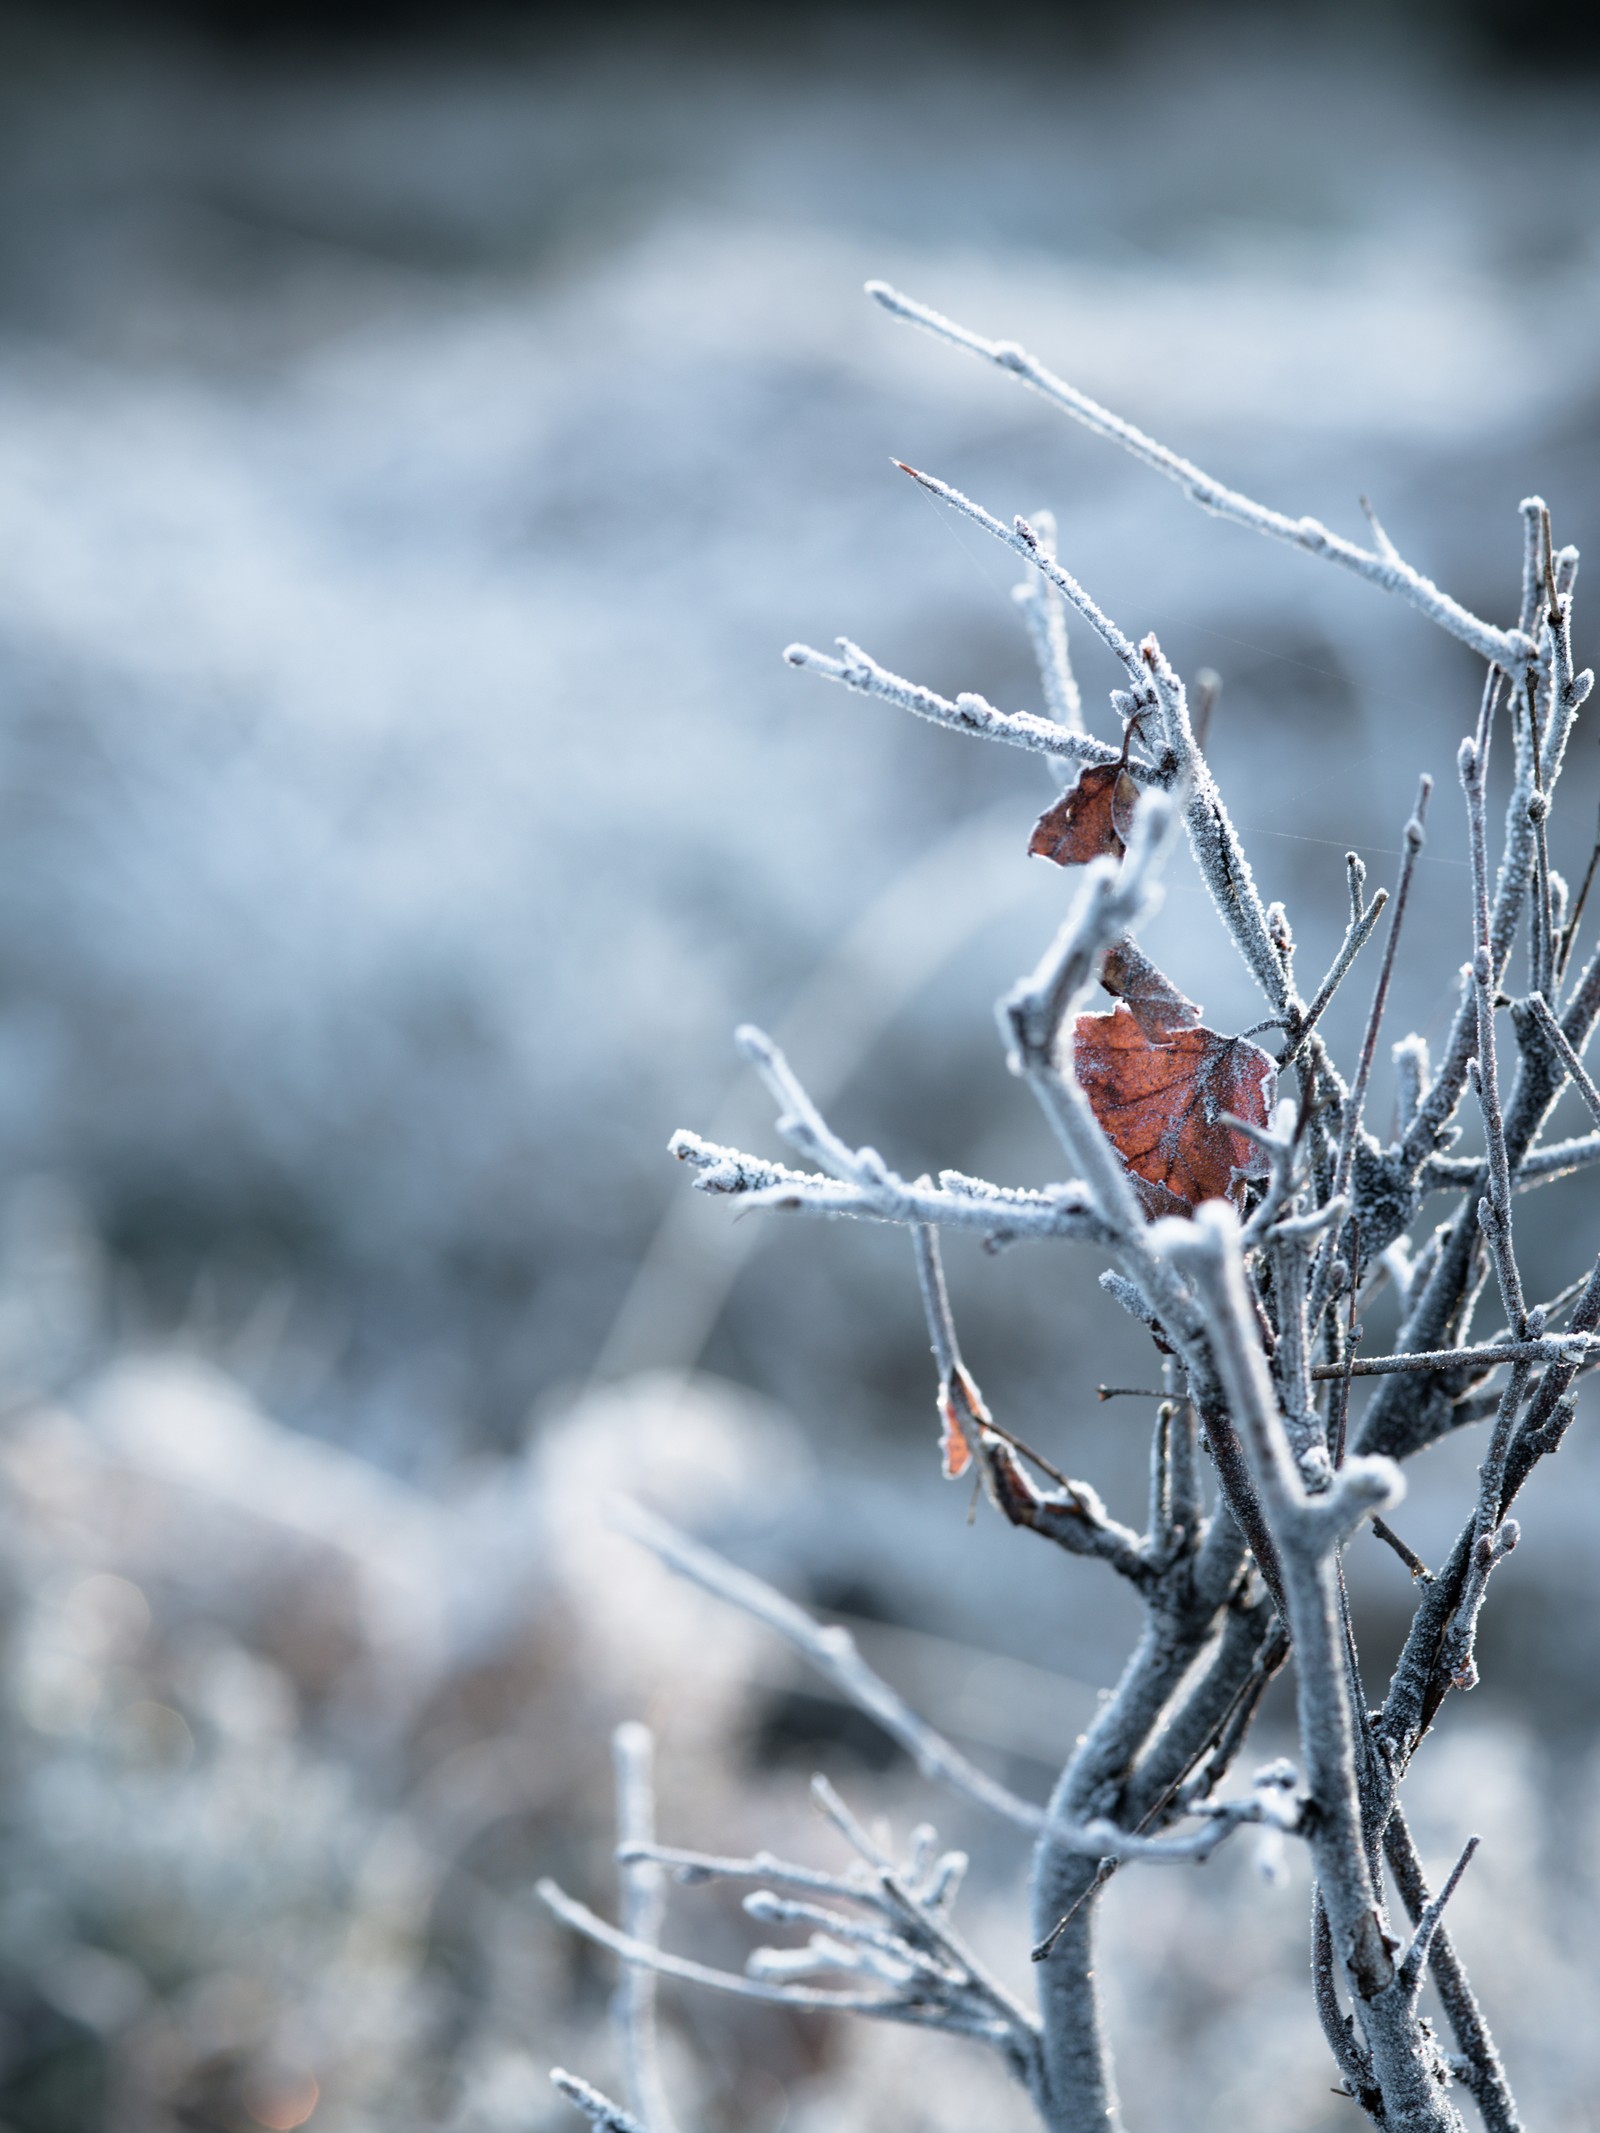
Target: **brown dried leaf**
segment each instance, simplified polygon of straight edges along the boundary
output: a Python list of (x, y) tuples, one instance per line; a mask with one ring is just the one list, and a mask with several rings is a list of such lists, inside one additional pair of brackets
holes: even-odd
[(976, 1383), (964, 1366), (958, 1362), (951, 1376), (940, 1385), (937, 1401), (942, 1426), (941, 1445), (943, 1471), (946, 1478), (959, 1478), (971, 1464), (974, 1442), (992, 1419)]
[(1016, 1456), (1004, 1441), (991, 1434), (985, 1444), (992, 1496), (998, 1507), (1011, 1524), (1031, 1528), (1034, 1524), (1039, 1495)]
[(1178, 1030), (1199, 1027), (1202, 1009), (1181, 992), (1142, 952), (1131, 938), (1126, 938), (1106, 953), (1100, 980), (1105, 990), (1124, 1002), (1152, 1042), (1160, 1042)]
[(967, 1469), (971, 1461), (971, 1452), (963, 1427), (952, 1400), (947, 1392), (941, 1392), (938, 1403), (942, 1426), (940, 1450), (944, 1478), (959, 1478)]
[(1138, 788), (1121, 763), (1085, 767), (1075, 782), (1039, 820), (1031, 836), (1029, 852), (1063, 866), (1082, 865), (1099, 856), (1122, 857), (1138, 797)]
[[(1193, 1022), (1162, 1019), (1162, 1010), (1148, 1000), (1078, 1017), (1074, 1029), (1074, 1061), (1078, 1079), (1098, 1120), (1132, 1174), (1141, 1201), (1149, 1214), (1185, 1213), (1207, 1198), (1238, 1198), (1244, 1180), (1267, 1172), (1266, 1156), (1258, 1146), (1221, 1119), (1224, 1112), (1263, 1127), (1271, 1115), (1276, 1093), (1276, 1066), (1271, 1056), (1245, 1038), (1226, 1038)], [(1168, 996), (1198, 1016), (1198, 1010), (1168, 987)]]

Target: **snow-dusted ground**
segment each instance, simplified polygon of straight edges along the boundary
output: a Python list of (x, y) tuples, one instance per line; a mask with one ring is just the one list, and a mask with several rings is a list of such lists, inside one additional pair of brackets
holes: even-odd
[[(977, 51), (842, 29), (753, 55), (632, 33), (607, 45), (242, 61), (143, 40), (70, 42), (10, 26), (0, 102), (0, 1166), (28, 1177), (8, 1261), (66, 1311), (55, 1375), (123, 1338), (181, 1328), (276, 1414), (388, 1471), (422, 1555), (485, 1543), (448, 1505), (588, 1379), (706, 1361), (788, 1411), (734, 1519), (791, 1577), (1097, 1685), (1113, 1667), (1098, 1591), (980, 1526), (930, 1472), (928, 1383), (904, 1243), (866, 1230), (788, 1231), (691, 1202), (663, 1147), (678, 1123), (771, 1146), (763, 1103), (739, 1086), (728, 1033), (740, 1018), (774, 1022), (847, 1131), (910, 1171), (941, 1161), (1023, 1182), (1051, 1173), (1051, 1149), (1000, 1061), (989, 1005), (1049, 933), (1064, 882), (1022, 854), (1046, 787), (1036, 765), (931, 731), (782, 667), (781, 646), (846, 632), (921, 681), (1036, 705), (1005, 559), (893, 473), (894, 452), (1009, 513), (1053, 507), (1066, 560), (1124, 626), (1225, 677), (1214, 755), (1267, 892), (1290, 900), (1308, 972), (1337, 939), (1347, 844), (1386, 874), (1419, 769), (1441, 781), (1399, 993), (1404, 1016), (1437, 1037), (1461, 960), (1463, 836), (1449, 773), (1476, 687), (1471, 664), (1411, 613), (1225, 526), (995, 376), (892, 325), (859, 295), (870, 274), (1011, 338), (1242, 488), (1357, 531), (1364, 490), (1408, 555), (1475, 606), (1506, 615), (1516, 596), (1519, 497), (1542, 490), (1563, 541), (1595, 526), (1600, 142), (1582, 84), (1478, 80), (1438, 53), (1169, 30), (1116, 58)], [(1079, 1256), (951, 1254), (969, 1355), (1018, 1426), (1135, 1506), (1144, 1447), (1092, 1385), (1145, 1364)], [(1541, 1517), (1579, 1566), (1594, 1457), (1580, 1436), (1531, 1507), (1502, 1599), (1520, 1682), (1543, 1713), (1559, 1676), (1538, 1569)], [(1151, 943), (1222, 1026), (1254, 1016), (1196, 883), (1179, 872)], [(193, 1580), (120, 1559), (106, 1568), (147, 1582), (176, 1625), (225, 1621), (261, 1657), (223, 1551)], [(1586, 2080), (1539, 2031), (1555, 2002), (1528, 1997), (1549, 2123), (1576, 2126)], [(414, 1786), (461, 1742), (448, 1730), (395, 1747), (357, 1803)], [(88, 1564), (50, 1527), (24, 1578), (46, 1622)], [(1580, 739), (1558, 865), (1581, 867), (1600, 766)], [(111, 1309), (72, 1277), (74, 1203), (109, 1254)], [(1407, 1531), (1430, 1554), (1452, 1524), (1441, 1461)], [(405, 1966), (382, 1975), (364, 2039), (409, 2020)], [(1170, 1976), (1175, 2035), (1210, 2020), (1207, 1980)], [(281, 1737), (270, 1685), (216, 1739)], [(56, 1463), (90, 1503), (106, 1482), (69, 1429)], [(1538, 1776), (1513, 1744), (1500, 1807), (1514, 1828)], [(1595, 1224), (1594, 1187), (1566, 1186), (1557, 1244)], [(785, 1478), (796, 1430), (819, 1455), (810, 1493)], [(236, 1435), (245, 1491), (279, 1455)], [(1114, 676), (1081, 647), (1091, 719)], [(346, 2125), (388, 2093), (358, 2068)], [(1329, 1023), (1348, 1044), (1362, 986)]]

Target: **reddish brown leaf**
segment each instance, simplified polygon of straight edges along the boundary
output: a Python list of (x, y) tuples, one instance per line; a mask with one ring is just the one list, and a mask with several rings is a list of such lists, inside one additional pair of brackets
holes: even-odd
[(1179, 990), (1142, 952), (1129, 937), (1106, 953), (1101, 979), (1104, 989), (1125, 1003), (1150, 1041), (1159, 1043), (1181, 1030), (1199, 1027), (1202, 1009)]
[(1016, 1456), (1005, 1442), (991, 1434), (986, 1444), (992, 1496), (1004, 1516), (1015, 1526), (1033, 1527), (1039, 1495)]
[(948, 1393), (941, 1391), (938, 1404), (942, 1423), (941, 1444), (942, 1470), (945, 1478), (959, 1478), (967, 1469), (971, 1460), (971, 1451), (953, 1402)]
[(1138, 796), (1138, 788), (1121, 763), (1085, 767), (1076, 781), (1037, 822), (1028, 848), (1033, 855), (1042, 856), (1061, 866), (1082, 865), (1099, 856), (1122, 857)]
[[(1246, 1039), (1223, 1037), (1192, 1022), (1163, 1019), (1163, 1010), (1146, 999), (1139, 1005), (1079, 1016), (1073, 1029), (1076, 1074), (1100, 1123), (1128, 1167), (1148, 1214), (1184, 1213), (1208, 1198), (1238, 1198), (1244, 1179), (1266, 1173), (1265, 1155), (1253, 1142), (1221, 1120), (1224, 1113), (1265, 1126), (1276, 1098), (1276, 1066), (1270, 1055)], [(1197, 1017), (1199, 1011), (1168, 987), (1163, 999), (1180, 1002)]]
[(973, 1442), (991, 1417), (976, 1383), (964, 1366), (958, 1362), (951, 1376), (940, 1385), (938, 1407), (942, 1425), (941, 1450), (945, 1478), (959, 1478), (971, 1464)]

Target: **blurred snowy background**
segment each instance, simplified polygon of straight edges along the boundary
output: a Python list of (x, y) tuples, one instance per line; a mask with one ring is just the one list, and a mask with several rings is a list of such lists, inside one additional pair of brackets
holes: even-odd
[[(1600, 129), (1572, 18), (1523, 37), (1510, 15), (1027, 15), (544, 19), (347, 9), (338, 36), (270, 7), (140, 18), (111, 8), (0, 12), (0, 1330), (7, 1684), (0, 1726), (0, 2126), (14, 2133), (546, 2128), (571, 2122), (542, 2075), (552, 2055), (606, 2076), (605, 1972), (535, 1914), (537, 1869), (604, 1899), (607, 1727), (643, 1711), (661, 1728), (665, 1827), (683, 1842), (823, 1844), (800, 1803), (819, 1760), (904, 1825), (929, 1806), (902, 1768), (756, 1636), (706, 1610), (597, 1530), (595, 1502), (625, 1480), (862, 1628), (866, 1648), (944, 1724), (1037, 1788), (1117, 1668), (1127, 1617), (1096, 1576), (977, 1523), (935, 1474), (930, 1375), (903, 1238), (746, 1220), (692, 1199), (664, 1144), (679, 1123), (771, 1150), (767, 1108), (735, 1071), (733, 1024), (775, 1026), (843, 1131), (909, 1171), (944, 1162), (1018, 1183), (1054, 1173), (1045, 1134), (1003, 1069), (989, 1006), (1038, 952), (1068, 888), (1024, 849), (1047, 788), (1033, 763), (931, 731), (782, 667), (782, 645), (847, 632), (902, 673), (1035, 706), (1007, 561), (892, 472), (894, 452), (1009, 512), (1055, 508), (1065, 558), (1118, 620), (1224, 679), (1213, 752), (1267, 892), (1290, 902), (1309, 974), (1337, 940), (1347, 844), (1387, 879), (1419, 769), (1442, 781), (1400, 987), (1402, 1024), (1441, 1034), (1464, 945), (1453, 749), (1476, 700), (1472, 664), (1411, 614), (1193, 508), (999, 378), (894, 327), (859, 295), (870, 274), (1011, 338), (1242, 488), (1355, 531), (1364, 490), (1409, 556), (1492, 615), (1515, 603), (1519, 497), (1542, 491), (1562, 542), (1600, 533)], [(1485, 1685), (1422, 1766), (1429, 1862), (1486, 1832), (1458, 1917), (1533, 2122), (1588, 2129), (1598, 2093), (1600, 1574), (1585, 1543), (1600, 1457), (1583, 1429), (1538, 1489), (1490, 1612)], [(1267, 1891), (1240, 1859), (1114, 1891), (1107, 1968), (1123, 2042), (1153, 1993), (1164, 2033), (1126, 2065), (1132, 2122), (1281, 2132), (1341, 2125), (1303, 1986), (1304, 1885)], [(1022, 2124), (998, 2076), (961, 2054), (671, 1999), (684, 2106), (716, 2132)], [(1081, 1253), (950, 1253), (967, 1350), (996, 1408), (1133, 1516), (1145, 1457), (1140, 1418), (1094, 1402), (1095, 1382), (1148, 1367)], [(1151, 943), (1224, 1028), (1254, 1017), (1196, 883), (1179, 871)], [(954, 1818), (981, 1856), (972, 1930), (1016, 1974), (1019, 1858)], [(1453, 1531), (1472, 1445), (1419, 1473), (1407, 1534), (1428, 1555)], [(1600, 1230), (1592, 1182), (1541, 1194), (1549, 1288)], [(1600, 756), (1579, 735), (1555, 861), (1581, 869), (1600, 790)], [(1377, 1549), (1362, 1594), (1379, 1662), (1407, 1594)], [(726, 1956), (738, 1921), (689, 1898), (686, 1939)], [(1114, 675), (1079, 647), (1092, 720)], [(1362, 984), (1329, 1020), (1348, 1046)]]

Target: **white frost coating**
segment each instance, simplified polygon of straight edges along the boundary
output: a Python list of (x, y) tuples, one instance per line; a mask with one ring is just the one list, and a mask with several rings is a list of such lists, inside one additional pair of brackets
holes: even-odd
[(1499, 630), (1471, 613), (1400, 558), (1362, 549), (1309, 517), (1293, 519), (1235, 492), (1062, 380), (1017, 344), (985, 339), (879, 281), (866, 284), (867, 292), (892, 314), (1009, 371), (1085, 425), (1173, 481), (1205, 510), (1334, 561), (1384, 590), (1395, 592), (1484, 658), (1519, 676), (1537, 656), (1537, 647), (1522, 630)]
[(970, 519), (1012, 550), (1034, 564), (1052, 587), (1086, 620), (1111, 653), (1125, 666), (1137, 685), (1142, 681), (1136, 649), (1116, 624), (1109, 619), (1077, 580), (1062, 568), (1026, 519), (1017, 516), (1010, 530), (984, 508), (947, 483), (896, 460), (892, 462), (929, 493)]
[[(945, 1171), (936, 1186), (927, 1177), (908, 1182), (886, 1168), (850, 1179), (798, 1170), (707, 1141), (681, 1128), (669, 1143), (670, 1152), (697, 1170), (696, 1187), (710, 1194), (740, 1199), (745, 1206), (912, 1225), (917, 1223), (976, 1230), (995, 1239), (1060, 1238), (1101, 1241), (1105, 1230), (1083, 1186), (1071, 1184), (1040, 1190), (1007, 1187)], [(872, 1151), (854, 1151), (857, 1161)]]
[(788, 646), (783, 655), (786, 664), (814, 671), (853, 690), (892, 703), (934, 723), (977, 736), (998, 740), (1052, 758), (1067, 757), (1078, 763), (1102, 764), (1117, 761), (1118, 751), (1087, 736), (1065, 732), (1061, 726), (1030, 713), (1004, 714), (976, 694), (965, 693), (953, 701), (887, 671), (848, 638), (836, 639), (841, 655), (837, 658), (798, 643)]
[[(1032, 573), (1011, 592), (1028, 628), (1049, 716), (1069, 731), (1082, 732), (1083, 724), (1081, 695), (1072, 666), (1064, 600), (1047, 578)], [(1032, 514), (1033, 531), (1041, 553), (1053, 560), (1057, 552), (1057, 530), (1053, 513), (1040, 509)]]

